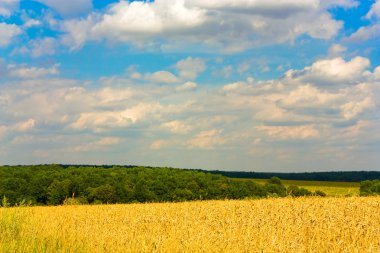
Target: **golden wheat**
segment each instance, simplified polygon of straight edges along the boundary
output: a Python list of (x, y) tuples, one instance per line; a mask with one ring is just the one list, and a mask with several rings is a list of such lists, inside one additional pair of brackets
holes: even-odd
[(214, 201), (173, 203), (83, 206), (35, 207), (6, 208), (0, 209), (0, 249), (4, 252), (380, 252), (380, 197), (322, 198), (311, 198), (292, 198), (234, 201)]

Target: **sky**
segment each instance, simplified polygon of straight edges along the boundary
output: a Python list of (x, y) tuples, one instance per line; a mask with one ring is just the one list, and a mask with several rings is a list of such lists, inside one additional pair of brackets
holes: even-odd
[(269, 171), (286, 172), (348, 170), (380, 170), (380, 0), (266, 0), (161, 0), (157, 1), (53, 0), (0, 0), (0, 164), (107, 164), (161, 166), (242, 171)]

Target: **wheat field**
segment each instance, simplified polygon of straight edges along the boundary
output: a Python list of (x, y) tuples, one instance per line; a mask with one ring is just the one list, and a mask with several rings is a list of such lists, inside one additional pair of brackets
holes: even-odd
[(294, 198), (229, 201), (207, 201), (176, 203), (76, 206), (36, 207), (0, 208), (0, 251), (5, 252), (380, 252), (380, 197), (368, 197), (326, 198), (310, 197), (308, 198)]

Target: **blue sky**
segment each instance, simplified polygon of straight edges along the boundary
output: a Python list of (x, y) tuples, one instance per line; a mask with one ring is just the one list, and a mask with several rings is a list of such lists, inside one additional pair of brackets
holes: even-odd
[(54, 0), (0, 0), (0, 164), (68, 163), (73, 164), (131, 164), (229, 170), (282, 171), (377, 170), (380, 164), (380, 105), (380, 54), (379, 49), (380, 21), (380, 1), (328, 0), (268, 0), (208, 0), (115, 1), (87, 0), (66, 1)]

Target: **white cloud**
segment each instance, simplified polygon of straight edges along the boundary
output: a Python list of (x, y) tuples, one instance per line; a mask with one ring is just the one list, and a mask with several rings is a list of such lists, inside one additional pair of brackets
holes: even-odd
[(161, 124), (161, 128), (165, 129), (173, 133), (178, 134), (185, 134), (192, 130), (192, 127), (189, 125), (183, 122), (178, 120), (173, 120), (175, 121), (172, 121)]
[(47, 55), (55, 55), (58, 43), (58, 41), (54, 38), (50, 37), (46, 37), (44, 38), (40, 38), (32, 40), (31, 40), (25, 45), (15, 50), (14, 49), (14, 53), (24, 54), (28, 54), (35, 58), (36, 58)]
[[(345, 83), (347, 86), (342, 86), (338, 89), (322, 89), (324, 88), (329, 88), (323, 85), (325, 79), (321, 85), (316, 82), (317, 87), (307, 84), (299, 84), (290, 91), (283, 98), (277, 97), (276, 100), (276, 105), (288, 111), (301, 115), (308, 116), (303, 120), (310, 120), (318, 118), (327, 119), (333, 115), (342, 119), (349, 120), (358, 118), (363, 113), (375, 107), (375, 99), (374, 95), (375, 85), (364, 82), (362, 75), (365, 76), (365, 72), (364, 69), (362, 74), (356, 76), (357, 80), (350, 83)], [(367, 81), (371, 82), (372, 74), (370, 74)]]
[(145, 80), (155, 83), (173, 83), (178, 82), (178, 78), (170, 72), (166, 71), (156, 71), (158, 72), (150, 73), (146, 74), (144, 78), (145, 78)]
[[(222, 90), (227, 93), (234, 93), (245, 94), (258, 92), (258, 88), (260, 88), (256, 86), (255, 88), (254, 83), (254, 79), (251, 77), (249, 77), (245, 80), (247, 81), (239, 81), (227, 84), (223, 86)], [(263, 88), (264, 86), (260, 87)]]
[(313, 107), (314, 106), (319, 106), (324, 105), (331, 106), (331, 102), (332, 103), (339, 99), (343, 97), (340, 93), (333, 93), (325, 91), (322, 91), (317, 88), (310, 85), (302, 85), (289, 92), (288, 96), (280, 100), (281, 105), (290, 107), (295, 108), (293, 107), (303, 106), (301, 107), (309, 106)]
[(247, 83), (239, 81), (240, 82), (236, 82), (224, 85), (222, 89), (224, 90), (222, 91), (231, 92), (237, 91), (239, 92), (246, 91), (244, 90), (250, 89), (250, 87)]
[(207, 9), (220, 9), (225, 11), (232, 10), (244, 13), (248, 12), (254, 14), (265, 16), (272, 16), (278, 18), (285, 18), (296, 14), (300, 12), (307, 11), (311, 9), (318, 9), (319, 1), (317, 0), (305, 1), (283, 0), (281, 1), (271, 0), (263, 2), (258, 0), (237, 0), (233, 1), (225, 0), (211, 0), (207, 1), (197, 0), (191, 0), (186, 2), (190, 5)]
[(222, 130), (214, 129), (212, 130), (202, 131), (192, 139), (188, 140), (187, 145), (190, 148), (213, 149), (217, 146), (223, 145), (226, 141), (226, 139), (220, 136), (222, 132)]
[[(294, 112), (291, 110), (284, 108), (279, 107), (281, 106), (276, 105), (276, 100), (274, 101), (271, 100), (266, 98), (267, 99), (263, 99), (263, 102), (266, 103), (257, 109), (258, 112), (254, 115), (254, 118), (259, 122), (276, 122), (285, 124), (288, 122), (303, 122), (307, 120), (311, 120), (309, 119), (314, 117), (310, 116), (306, 115), (298, 114)], [(281, 98), (285, 95), (280, 95)]]
[(105, 105), (109, 105), (109, 106), (113, 105), (117, 105), (126, 101), (126, 100), (131, 98), (134, 94), (130, 89), (126, 88), (116, 88), (106, 87), (101, 89), (95, 94), (95, 96), (98, 104), (103, 106)]
[(336, 6), (353, 7), (350, 1), (340, 1), (328, 4), (318, 0), (306, 1), (291, 0), (275, 1), (207, 1), (185, 0), (162, 0), (150, 2), (129, 1), (121, 1), (110, 6), (105, 13), (93, 13), (84, 19), (63, 21), (62, 30), (67, 33), (62, 40), (73, 50), (78, 49), (87, 41), (93, 41), (106, 40), (112, 43), (128, 43), (144, 50), (154, 49), (159, 50), (193, 49), (219, 51), (226, 53), (231, 52), (243, 51), (250, 48), (262, 45), (281, 43), (291, 43), (298, 37), (305, 34), (317, 39), (329, 39), (335, 36), (342, 27), (342, 22), (334, 19), (328, 11), (329, 7)]
[(56, 75), (59, 74), (59, 66), (60, 65), (56, 64), (49, 68), (42, 68), (32, 67), (20, 65), (8, 65), (8, 74), (9, 76), (14, 78), (29, 79), (34, 79), (52, 75)]
[(33, 27), (42, 25), (42, 22), (36, 19), (29, 19), (25, 20), (25, 21), (23, 25), (24, 26), (22, 27), (27, 29)]
[(125, 127), (131, 125), (135, 119), (133, 118), (123, 117), (122, 113), (116, 112), (92, 112), (88, 113), (81, 113), (79, 118), (71, 125), (72, 128), (77, 129), (92, 129), (95, 131), (100, 131), (104, 129), (110, 128)]
[(347, 39), (347, 40), (355, 42), (360, 42), (367, 41), (367, 40), (379, 38), (380, 34), (380, 24), (376, 24), (369, 26), (365, 27), (361, 27)]
[(91, 39), (91, 32), (96, 19), (97, 19), (97, 15), (93, 14), (94, 15), (90, 15), (85, 19), (77, 19), (79, 20), (72, 19), (65, 21), (61, 24), (61, 28), (66, 34), (62, 38), (62, 43), (70, 48), (70, 50), (77, 50), (81, 48), (87, 40)]
[(176, 87), (176, 90), (179, 91), (192, 91), (196, 89), (197, 88), (197, 84), (193, 82), (189, 81), (190, 82), (187, 82), (181, 85)]
[(163, 1), (148, 3), (150, 2), (126, 2), (122, 1), (116, 4), (109, 9), (108, 13), (103, 16), (101, 21), (94, 26), (94, 33), (99, 36), (108, 36), (113, 37), (115, 36), (114, 32), (118, 31), (122, 32), (121, 37), (117, 36), (114, 38), (128, 41), (130, 39), (128, 35), (134, 34), (137, 36), (147, 34), (156, 34), (164, 32), (179, 32), (186, 29), (199, 26), (203, 23), (204, 15), (204, 11), (197, 9), (198, 8), (190, 9), (186, 8), (183, 1), (161, 0)]
[(380, 1), (377, 0), (371, 7), (369, 11), (366, 15), (365, 18), (369, 19), (371, 21), (370, 25), (361, 27), (355, 32), (349, 36), (346, 40), (356, 42), (363, 42), (368, 40), (375, 39), (379, 38), (380, 34), (380, 25), (378, 21), (380, 17)]
[(24, 132), (29, 130), (35, 127), (36, 123), (37, 122), (33, 119), (29, 119), (23, 122), (20, 122), (13, 126), (13, 129), (18, 130), (16, 131)]
[(343, 117), (347, 119), (351, 119), (353, 118), (364, 111), (369, 108), (371, 108), (374, 106), (374, 102), (373, 101), (370, 97), (367, 97), (360, 101), (351, 101), (343, 105), (342, 104), (342, 109)]
[(355, 0), (324, 0), (319, 3), (325, 8), (332, 8), (341, 7), (346, 9), (350, 8), (354, 8), (359, 6), (360, 2), (359, 2)]
[(286, 73), (286, 77), (294, 79), (321, 85), (330, 85), (343, 83), (348, 84), (360, 82), (364, 72), (370, 65), (370, 61), (366, 58), (360, 57), (356, 57), (350, 60), (351, 61), (346, 61), (340, 57), (330, 59), (325, 59), (319, 60), (312, 64), (311, 66), (307, 67), (300, 71), (291, 70)]
[(373, 18), (380, 18), (380, 1), (376, 0), (376, 2), (372, 5), (370, 10), (369, 11), (366, 15), (366, 18), (370, 19)]
[(185, 59), (177, 62), (175, 66), (179, 73), (179, 77), (183, 79), (193, 80), (194, 79), (207, 68), (204, 60), (200, 58), (195, 58), (189, 57)]
[(0, 23), (0, 48), (2, 47), (6, 47), (10, 44), (14, 37), (18, 36), (23, 31), (16, 25), (12, 24)]
[(363, 120), (359, 120), (357, 123), (344, 129), (339, 137), (344, 138), (352, 138), (360, 135), (364, 133), (362, 132), (366, 130), (373, 124), (371, 122)]
[(272, 137), (278, 139), (285, 139), (283, 140), (292, 139), (311, 139), (319, 137), (319, 132), (314, 126), (310, 125), (306, 125), (302, 126), (259, 126), (256, 128), (260, 131), (264, 132), (267, 136)]
[(69, 151), (76, 152), (87, 152), (97, 150), (103, 150), (105, 147), (112, 146), (119, 144), (122, 142), (122, 139), (117, 137), (104, 137), (96, 141), (93, 141), (89, 143), (82, 144), (69, 149)]
[(329, 56), (334, 57), (340, 56), (343, 53), (347, 51), (347, 48), (339, 44), (332, 44), (334, 45), (330, 46), (329, 51), (328, 49)]
[(371, 85), (364, 83), (356, 86), (351, 89), (346, 90), (346, 101), (341, 105), (341, 109), (342, 113), (341, 113), (345, 119), (352, 119), (357, 117), (364, 112), (375, 107), (375, 103), (374, 90)]
[(375, 69), (373, 73), (373, 75), (374, 79), (380, 81), (380, 66), (376, 68)]
[(131, 107), (125, 109), (121, 111), (101, 111), (89, 112), (81, 113), (78, 119), (70, 125), (74, 129), (92, 129), (95, 131), (103, 131), (107, 129), (112, 129), (116, 128), (127, 127), (138, 122), (148, 116), (152, 116), (160, 109), (160, 105), (156, 104), (147, 104), (141, 103)]
[(11, 125), (0, 125), (0, 139), (7, 134), (14, 132), (27, 132), (32, 129), (36, 126), (36, 120), (30, 118), (24, 121), (17, 122)]
[(65, 17), (73, 17), (90, 12), (92, 9), (92, 0), (80, 0), (70, 1), (70, 3), (60, 0), (35, 0), (53, 9), (59, 13), (61, 15)]

